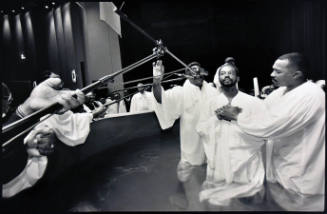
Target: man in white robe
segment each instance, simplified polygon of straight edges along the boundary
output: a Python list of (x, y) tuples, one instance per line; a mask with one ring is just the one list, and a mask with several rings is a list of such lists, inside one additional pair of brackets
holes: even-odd
[(207, 176), (203, 185), (203, 189), (200, 193), (200, 201), (208, 200), (209, 204), (225, 208), (230, 205), (234, 198), (242, 198), (252, 196), (263, 190), (264, 170), (261, 148), (264, 142), (262, 138), (256, 138), (245, 133), (240, 130), (237, 125), (232, 122), (223, 120), (217, 117), (216, 110), (226, 105), (238, 106), (242, 108), (241, 114), (251, 115), (257, 112), (256, 106), (260, 107), (262, 101), (255, 97), (246, 94), (238, 90), (236, 85), (239, 79), (238, 70), (234, 63), (226, 63), (219, 67), (217, 74), (221, 87), (222, 92), (217, 96), (209, 98), (200, 113), (200, 118), (196, 128), (204, 144), (204, 149), (207, 156)]
[(229, 120), (235, 120), (239, 127), (245, 132), (254, 136), (269, 138), (267, 146), (267, 181), (274, 184), (268, 190), (273, 198), (283, 209), (301, 211), (322, 211), (324, 207), (325, 181), (325, 94), (321, 88), (311, 81), (306, 81), (308, 73), (308, 68), (306, 60), (300, 53), (290, 53), (281, 56), (275, 61), (271, 75), (273, 84), (279, 88), (274, 91), (264, 100), (266, 108), (266, 112), (260, 112), (256, 115), (248, 115), (238, 114), (233, 107), (225, 108), (220, 115)]
[[(160, 84), (164, 68), (160, 59), (153, 68), (154, 76), (153, 92), (154, 98), (154, 109), (162, 129), (166, 129), (172, 127), (175, 121), (180, 118), (180, 133), (181, 159), (177, 168), (178, 178), (182, 181), (186, 181), (190, 173), (193, 166), (199, 166), (205, 164), (205, 156), (202, 142), (201, 142), (198, 134), (196, 133), (195, 126), (199, 118), (200, 111), (205, 100), (212, 96), (216, 96), (217, 91), (204, 80), (205, 71), (201, 68), (199, 63), (196, 62), (189, 64), (196, 74), (193, 78), (188, 78), (182, 86), (177, 86), (171, 89), (165, 91)], [(193, 75), (187, 69), (186, 74), (190, 76)], [(162, 75), (158, 79), (158, 75)]]
[(130, 112), (132, 113), (148, 111), (152, 111), (153, 110), (152, 103), (152, 93), (145, 90), (145, 88), (143, 84), (142, 83), (138, 83), (137, 85), (139, 93), (137, 93), (133, 96), (131, 101)]
[[(221, 68), (219, 67), (218, 67), (214, 76), (213, 82), (215, 86), (219, 93), (221, 93), (221, 84), (219, 80), (219, 71), (217, 71)], [(230, 63), (235, 65), (235, 59), (232, 57), (227, 57), (224, 62), (226, 63)], [(238, 82), (236, 85), (236, 86), (238, 90)]]
[(204, 77), (207, 73), (198, 62), (189, 63), (189, 66), (193, 71), (186, 70), (186, 74), (188, 78), (182, 86), (177, 86), (171, 89), (165, 91), (160, 84), (164, 70), (162, 63), (159, 59), (154, 65), (153, 70), (154, 75), (153, 92), (154, 97), (153, 100), (153, 107), (162, 129), (167, 129), (173, 126), (174, 122), (178, 119), (180, 119), (180, 144), (181, 158), (177, 168), (177, 177), (182, 183), (185, 193), (189, 210), (201, 210), (199, 202), (197, 197), (193, 197), (200, 191), (203, 177), (199, 171), (203, 171), (203, 175), (205, 174), (203, 166), (206, 162), (203, 144), (200, 140), (200, 138), (195, 129), (195, 126), (199, 118), (200, 111), (203, 107), (204, 101), (211, 97), (217, 96), (217, 90), (207, 83), (204, 79)]
[[(105, 117), (109, 117), (114, 114), (125, 113), (127, 112), (125, 103), (123, 99), (117, 102), (120, 98), (120, 96), (119, 94), (115, 94), (115, 96), (112, 100), (109, 96), (106, 100), (106, 101), (104, 105), (106, 105), (104, 106), (108, 105), (104, 116)], [(110, 104), (111, 103), (115, 103), (114, 104)]]

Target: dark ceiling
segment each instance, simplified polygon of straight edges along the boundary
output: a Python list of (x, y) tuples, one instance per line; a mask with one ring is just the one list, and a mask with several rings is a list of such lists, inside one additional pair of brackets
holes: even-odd
[[(326, 6), (325, 1), (313, 0), (277, 0), (273, 1), (265, 0), (242, 0), (216, 1), (212, 0), (190, 1), (140, 0), (136, 1), (126, 1), (122, 11), (127, 14), (129, 18), (156, 39), (162, 39), (168, 48), (172, 52), (185, 62), (199, 61), (209, 72), (208, 82), (212, 80), (217, 67), (221, 65), (226, 57), (231, 56), (235, 58), (241, 74), (240, 86), (247, 91), (251, 90), (253, 77), (259, 77), (260, 87), (271, 83), (270, 76), (272, 64), (277, 57), (285, 53), (295, 51), (303, 52), (308, 55), (314, 60), (315, 70), (314, 78), (320, 78), (324, 76), (323, 64), (327, 60), (321, 58), (322, 45), (326, 38), (322, 38), (323, 33), (321, 20), (326, 17)], [(123, 66), (126, 66), (150, 54), (154, 44), (124, 21), (121, 21), (122, 28), (121, 51)], [(136, 71), (124, 77), (125, 81), (152, 75), (151, 64), (143, 66)], [(176, 69), (182, 66), (166, 54), (163, 59), (168, 71)], [(317, 43), (317, 49), (313, 48), (316, 44), (310, 43), (309, 39)], [(120, 6), (122, 1), (114, 1), (115, 5)]]
[[(129, 18), (156, 39), (162, 39), (167, 47), (184, 62), (199, 61), (210, 73), (208, 81), (212, 81), (216, 68), (221, 65), (226, 57), (231, 56), (235, 58), (241, 74), (240, 86), (246, 89), (252, 85), (252, 78), (258, 76), (260, 85), (270, 84), (269, 76), (274, 59), (285, 52), (296, 51), (303, 51), (310, 56), (316, 67), (315, 72), (315, 78), (323, 78), (325, 73), (326, 59), (321, 59), (324, 55), (322, 45), (326, 43), (322, 28), (323, 19), (326, 19), (326, 0), (235, 0), (222, 1), (208, 0), (192, 1), (180, 0), (176, 1), (158, 0), (113, 0), (117, 8), (125, 1), (122, 11), (127, 14)], [(121, 22), (122, 36), (120, 43), (122, 63), (123, 67), (133, 63), (152, 53), (153, 43), (122, 20)], [(23, 4), (26, 10), (45, 6), (53, 1), (41, 1), (33, 0), (23, 1), (13, 0), (6, 3), (1, 0), (1, 8), (8, 12), (14, 9), (19, 9)], [(137, 78), (152, 76), (151, 65), (146, 65), (124, 76), (125, 81)], [(168, 72), (182, 66), (166, 54), (163, 58)], [(66, 2), (56, 0), (56, 4)], [(310, 23), (318, 23), (313, 25)]]
[[(8, 0), (6, 1), (0, 1), (0, 9), (3, 10), (4, 13), (12, 13), (12, 10), (15, 10), (16, 13), (25, 10), (30, 10), (34, 9), (38, 7), (43, 7), (47, 5), (51, 6), (55, 5), (57, 5), (68, 1), (60, 0), (52, 0), (54, 1), (48, 0)], [(21, 8), (23, 7), (24, 9)]]

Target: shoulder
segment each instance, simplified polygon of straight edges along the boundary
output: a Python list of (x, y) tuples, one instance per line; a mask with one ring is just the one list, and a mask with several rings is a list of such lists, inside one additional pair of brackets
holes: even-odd
[(262, 101), (260, 99), (254, 96), (248, 94), (241, 91), (239, 91), (239, 95), (251, 101), (257, 102), (255, 101)]
[(325, 99), (325, 92), (318, 86), (314, 83), (312, 82), (306, 82), (306, 84), (305, 82), (301, 88), (300, 87), (299, 94), (302, 94), (303, 98), (306, 100), (310, 101), (314, 103), (319, 103), (324, 105)]
[(185, 85), (181, 86), (177, 85), (179, 86), (174, 86), (174, 87), (167, 90), (165, 90), (173, 93), (175, 92), (179, 92), (183, 91), (184, 87), (185, 89)]
[(261, 106), (259, 105), (263, 104), (263, 100), (260, 99), (254, 96), (247, 94), (243, 92), (239, 91), (238, 95), (237, 95), (238, 97), (235, 103), (239, 104), (240, 106), (247, 107), (251, 106), (254, 107)]
[(140, 93), (137, 93), (133, 95), (132, 100), (134, 97), (134, 99), (139, 97), (140, 95)]
[(214, 84), (208, 83), (205, 81), (204, 80), (203, 85), (204, 89), (206, 92), (212, 94), (210, 95), (214, 95), (218, 96), (220, 94), (218, 90), (217, 91), (217, 87), (216, 89), (213, 85)]

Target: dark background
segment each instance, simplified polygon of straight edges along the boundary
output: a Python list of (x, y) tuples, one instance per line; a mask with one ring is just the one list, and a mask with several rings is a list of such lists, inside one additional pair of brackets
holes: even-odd
[[(311, 65), (311, 80), (325, 79), (326, 63), (326, 1), (320, 0), (279, 0), (275, 1), (261, 0), (200, 1), (126, 0), (123, 10), (128, 17), (156, 39), (162, 39), (169, 50), (186, 63), (198, 61), (210, 74), (207, 80), (211, 82), (218, 66), (222, 64), (226, 57), (231, 56), (235, 58), (240, 71), (241, 80), (239, 87), (250, 94), (253, 88), (252, 77), (258, 77), (260, 88), (271, 83), (269, 77), (274, 60), (279, 56), (287, 52), (300, 51), (308, 57)], [(94, 61), (92, 67), (86, 54), (90, 54), (85, 47), (84, 39), (86, 30), (85, 17), (90, 18), (74, 2), (67, 6), (67, 1), (55, 1), (55, 10), (44, 10), (44, 5), (51, 1), (21, 1), (13, 0), (1, 5), (0, 32), (1, 32), (0, 65), (2, 78), (16, 94), (15, 102), (19, 102), (31, 92), (33, 81), (41, 81), (46, 69), (50, 69), (61, 75), (65, 81), (65, 86), (71, 88), (81, 88), (95, 79), (90, 77), (96, 73), (96, 77), (102, 74)], [(112, 50), (106, 52), (121, 54), (121, 66), (124, 67), (151, 54), (154, 44), (121, 19), (122, 36), (119, 40), (120, 47), (109, 46)], [(124, 75), (119, 81), (125, 81), (152, 76), (151, 62), (140, 67)], [(167, 72), (183, 67), (166, 54), (163, 58)], [(15, 7), (17, 15), (21, 4), (25, 4), (25, 12), (30, 10), (30, 15), (21, 16), (19, 21), (11, 11)], [(77, 83), (72, 83), (70, 76), (73, 68), (78, 75)], [(93, 59), (101, 59), (103, 53), (92, 50)], [(20, 60), (21, 51), (27, 56), (27, 60)], [(97, 33), (102, 34), (107, 31), (92, 32), (92, 39)], [(123, 1), (113, 1), (118, 8)], [(111, 69), (119, 70), (120, 62)], [(4, 14), (8, 15), (7, 23)], [(33, 31), (29, 26), (33, 23)]]
[[(234, 0), (228, 1), (210, 1), (206, 0), (198, 1), (126, 1), (123, 10), (130, 18), (156, 39), (161, 38), (165, 43), (171, 52), (187, 63), (194, 61), (200, 62), (210, 73), (208, 81), (212, 80), (218, 66), (222, 64), (226, 57), (233, 56), (240, 71), (241, 80), (239, 86), (249, 93), (253, 88), (252, 77), (258, 77), (260, 87), (271, 83), (269, 76), (272, 70), (272, 64), (277, 57), (288, 52), (299, 51), (305, 54), (310, 60), (313, 80), (324, 79), (326, 68), (326, 1), (293, 0), (279, 1), (248, 0), (238, 1)], [(129, 26), (126, 22), (122, 22), (122, 29), (123, 37), (121, 41), (121, 50), (123, 66), (129, 64), (150, 53), (154, 45), (146, 38)], [(151, 65), (148, 65), (124, 76), (125, 81), (134, 78), (137, 72), (138, 77), (142, 75), (151, 76)], [(181, 67), (178, 63), (165, 55), (166, 72)], [(117, 2), (117, 6), (121, 5)]]

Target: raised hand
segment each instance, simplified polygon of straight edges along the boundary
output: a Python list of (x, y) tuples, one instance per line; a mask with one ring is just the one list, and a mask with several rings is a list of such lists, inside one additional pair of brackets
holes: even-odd
[(153, 62), (153, 79), (154, 83), (157, 82), (157, 83), (161, 82), (162, 79), (164, 74), (164, 67), (162, 63), (162, 60), (158, 60), (155, 62)]
[[(62, 90), (63, 83), (61, 79), (57, 77), (48, 78), (48, 79), (44, 81), (34, 88), (30, 95), (25, 102), (21, 105), (19, 107), (20, 112), (25, 116), (30, 114), (45, 107), (47, 107), (57, 102), (64, 106), (65, 110), (71, 109), (76, 107), (85, 102), (85, 96), (82, 92), (78, 90), (74, 91), (68, 90)], [(77, 98), (72, 97), (76, 93)]]

